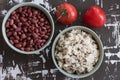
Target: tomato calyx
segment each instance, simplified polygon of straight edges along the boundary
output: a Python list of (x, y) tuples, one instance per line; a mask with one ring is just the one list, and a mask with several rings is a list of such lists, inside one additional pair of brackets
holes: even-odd
[(67, 10), (63, 8), (60, 12), (60, 16), (56, 19), (58, 20), (62, 17), (63, 17), (67, 16), (68, 18), (68, 15)]
[(68, 14), (66, 10), (67, 9), (62, 9), (61, 12), (61, 16), (67, 16)]

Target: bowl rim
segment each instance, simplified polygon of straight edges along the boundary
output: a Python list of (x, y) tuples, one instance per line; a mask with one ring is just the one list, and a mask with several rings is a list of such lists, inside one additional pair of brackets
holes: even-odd
[[(82, 78), (87, 77), (91, 75), (97, 71), (101, 65), (104, 57), (104, 51), (102, 42), (95, 32), (92, 30), (84, 26), (72, 26), (70, 27), (65, 29), (58, 34), (53, 43), (52, 48), (52, 58), (53, 62), (59, 71), (63, 74), (70, 77), (75, 78)], [(78, 74), (72, 74), (68, 73), (64, 70), (59, 67), (55, 58), (55, 47), (60, 36), (68, 31), (72, 30), (73, 29), (79, 29), (84, 31), (92, 35), (92, 36), (96, 41), (100, 49), (100, 54), (102, 55), (99, 55), (99, 57), (98, 61), (95, 66), (90, 72), (82, 74), (76, 75)]]
[[(2, 25), (2, 34), (4, 39), (8, 46), (14, 50), (15, 51), (19, 53), (26, 54), (37, 54), (37, 52), (41, 51), (50, 44), (54, 33), (54, 23), (53, 19), (51, 15), (48, 11), (48, 10), (45, 9), (45, 8), (40, 5), (30, 2), (24, 2), (19, 4), (18, 4), (14, 6), (8, 11), (3, 20)], [(8, 18), (10, 17), (11, 13), (20, 7), (22, 7), (23, 6), (29, 6), (34, 7), (38, 9), (44, 13), (50, 22), (52, 31), (51, 30), (51, 34), (49, 38), (45, 44), (39, 49), (32, 51), (23, 51), (17, 48), (9, 42), (9, 40), (6, 34), (6, 29), (5, 25)]]

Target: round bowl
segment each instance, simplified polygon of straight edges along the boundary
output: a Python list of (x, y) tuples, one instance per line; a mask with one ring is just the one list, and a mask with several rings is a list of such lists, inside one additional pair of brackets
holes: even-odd
[[(90, 29), (83, 26), (74, 26), (67, 28), (63, 30), (63, 31), (58, 34), (53, 43), (52, 48), (52, 58), (55, 65), (61, 73), (62, 73), (67, 76), (74, 78), (82, 78), (87, 77), (91, 75), (97, 71), (101, 64), (103, 60), (104, 54), (103, 46), (101, 40), (100, 39), (95, 32)], [(97, 42), (100, 52), (99, 58), (96, 64), (93, 69), (89, 72), (87, 73), (77, 75), (79, 74), (71, 74), (67, 72), (61, 68), (59, 66), (57, 63), (57, 61), (55, 57), (55, 49), (58, 39), (59, 41), (60, 36), (67, 32), (71, 30), (73, 30), (74, 29), (79, 29), (84, 31), (88, 33), (89, 35), (90, 33), (96, 42)]]
[[(54, 24), (53, 19), (49, 12), (43, 7), (34, 3), (28, 2), (23, 2), (25, 3), (18, 4), (10, 9), (4, 18), (2, 25), (2, 31), (3, 37), (5, 41), (8, 45), (8, 46), (14, 50), (19, 53), (28, 54), (32, 54), (37, 53), (42, 50), (47, 46), (49, 45), (53, 36), (54, 32)], [(8, 38), (6, 34), (6, 27), (5, 26), (6, 22), (13, 11), (14, 11), (20, 7), (22, 7), (23, 6), (29, 6), (34, 7), (38, 9), (44, 13), (48, 19), (51, 25), (51, 33), (48, 40), (47, 41), (41, 48), (33, 51), (23, 51), (17, 48), (9, 42)]]

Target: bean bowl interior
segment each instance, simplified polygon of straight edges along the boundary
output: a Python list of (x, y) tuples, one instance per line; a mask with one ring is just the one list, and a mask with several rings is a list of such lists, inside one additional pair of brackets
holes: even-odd
[[(14, 50), (20, 53), (27, 54), (33, 54), (38, 52), (42, 50), (47, 46), (49, 45), (53, 36), (54, 32), (54, 23), (52, 17), (48, 11), (43, 7), (34, 3), (28, 2), (24, 2), (26, 3), (22, 3), (17, 5), (10, 9), (4, 18), (2, 25), (2, 33), (6, 43), (7, 43), (9, 47), (10, 47)], [(21, 44), (25, 42), (22, 42), (24, 40), (25, 41), (26, 41), (26, 44), (30, 39), (32, 45), (33, 43), (34, 45), (34, 41), (36, 41), (36, 44), (34, 46), (39, 44), (39, 42), (37, 42), (38, 38), (36, 37), (39, 37), (42, 33), (44, 34), (48, 34), (44, 32), (43, 31), (43, 30), (44, 28), (45, 27), (42, 28), (41, 33), (39, 33), (39, 35), (35, 33), (39, 32), (40, 31), (34, 29), (36, 29), (35, 27), (37, 27), (35, 26), (40, 27), (38, 24), (34, 24), (35, 28), (34, 26), (33, 28), (28, 29), (32, 32), (32, 30), (31, 29), (33, 29), (33, 30), (34, 33), (29, 34), (33, 36), (29, 38), (27, 38), (29, 37), (24, 34), (22, 35), (21, 34), (25, 31), (26, 33), (28, 35), (27, 33), (28, 33), (26, 29), (27, 29), (29, 28), (25, 28), (25, 30), (22, 29), (24, 31), (19, 32), (21, 29), (17, 29), (16, 28), (18, 25), (17, 26), (12, 23), (15, 22), (15, 21), (12, 21), (12, 20), (8, 21), (10, 17), (12, 15), (14, 15), (14, 11), (15, 11), (19, 8), (24, 7), (26, 6), (40, 10), (43, 14), (47, 18), (49, 23), (47, 23), (47, 21), (42, 25), (46, 24), (45, 23), (50, 25), (50, 29), (52, 30), (49, 30), (45, 31), (50, 33), (47, 35), (48, 36), (42, 35), (47, 38), (46, 41), (46, 43), (45, 40), (43, 40), (40, 42), (44, 41), (45, 43), (40, 46), (39, 48), (35, 48), (34, 50), (34, 48), (30, 50), (28, 46), (28, 49), (26, 46), (26, 49), (20, 48), (18, 48), (22, 45), (14, 45), (12, 44), (19, 43), (20, 41), (14, 40), (14, 43), (11, 41), (9, 40), (12, 38), (8, 38), (8, 34), (6, 33), (12, 33), (9, 31), (13, 29), (9, 29), (9, 26), (7, 26), (7, 20), (8, 22), (9, 23), (10, 21), (10, 24), (11, 24), (14, 29), (15, 27), (15, 31), (19, 31), (16, 33), (18, 34), (22, 36), (22, 37), (20, 37), (21, 43)], [(24, 20), (23, 21), (22, 25), (23, 24), (25, 23), (26, 25), (24, 26), (33, 26), (30, 24), (26, 24), (27, 22), (27, 20), (26, 20), (20, 16), (19, 15), (20, 20)], [(32, 23), (37, 23), (40, 21), (35, 21), (33, 17), (33, 21), (31, 17), (31, 20), (34, 22)], [(16, 34), (13, 30), (12, 35), (13, 33), (15, 34), (11, 36), (15, 36), (15, 38), (16, 39), (18, 38), (14, 35), (16, 35)], [(27, 17), (29, 18), (31, 16), (34, 16), (29, 13), (26, 15), (31, 15), (29, 16)], [(15, 20), (17, 21), (18, 20), (18, 24), (21, 25), (18, 19), (17, 19)], [(34, 14), (36, 14), (38, 13), (34, 11)], [(41, 19), (41, 21), (44, 21), (44, 19)], [(36, 19), (38, 18), (40, 17), (36, 17)], [(22, 9), (21, 12), (23, 12)], [(23, 38), (23, 40), (21, 39)], [(40, 28), (37, 28), (38, 29)]]

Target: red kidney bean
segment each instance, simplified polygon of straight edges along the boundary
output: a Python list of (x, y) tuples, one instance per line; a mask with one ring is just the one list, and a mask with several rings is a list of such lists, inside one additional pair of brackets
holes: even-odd
[(12, 25), (14, 29), (17, 29), (17, 26), (14, 24)]
[(36, 28), (33, 26), (32, 25), (31, 30), (34, 30)]
[(37, 27), (39, 27), (37, 23), (34, 25)]
[(38, 40), (38, 43), (42, 43), (42, 40)]
[(25, 16), (28, 17), (28, 14), (26, 12)]
[(46, 31), (46, 27), (42, 27), (43, 32), (45, 29)]
[(35, 50), (38, 49), (37, 45), (34, 46)]
[(29, 16), (30, 17), (32, 17), (32, 13), (30, 11)]
[(33, 18), (32, 23), (36, 24), (38, 21), (34, 19)]
[(12, 28), (8, 29), (12, 32), (14, 29)]
[(35, 29), (35, 32), (38, 33), (40, 31), (37, 29)]
[(29, 33), (33, 33), (34, 31), (29, 28), (28, 29)]
[(49, 37), (50, 36), (44, 35), (44, 39), (46, 39), (46, 41)]
[(28, 9), (28, 13), (31, 13), (31, 9), (29, 7)]
[(40, 24), (41, 27), (45, 25), (44, 24), (43, 22), (41, 23)]
[(31, 39), (30, 42), (30, 44), (33, 44), (33, 39)]
[(27, 36), (28, 37), (29, 37), (33, 34), (28, 33)]
[(41, 43), (41, 46), (45, 45), (43, 44), (45, 43)]
[(44, 39), (43, 38), (42, 43), (45, 43), (47, 41)]
[(18, 23), (21, 21), (18, 19), (14, 20)]
[(24, 32), (25, 31), (21, 30), (21, 33), (24, 34)]
[(14, 43), (13, 40), (10, 40), (10, 42), (13, 46)]
[(24, 35), (23, 33), (21, 36), (21, 39), (25, 39), (26, 37), (25, 33)]
[(23, 31), (26, 32), (28, 31), (27, 28), (23, 28)]
[(31, 17), (29, 18), (28, 19), (28, 23), (30, 24), (33, 18)]
[(17, 32), (21, 31), (21, 27), (19, 27), (17, 28), (16, 29)]
[(47, 32), (50, 33), (51, 31), (51, 29), (48, 29)]
[(36, 49), (32, 48), (31, 47), (31, 51), (34, 51)]
[(23, 22), (27, 21), (27, 19), (23, 17), (25, 17), (25, 15), (19, 19)]
[(43, 22), (46, 20), (43, 18), (41, 18), (40, 21)]
[(37, 35), (38, 33), (39, 39), (41, 39), (41, 35), (38, 31)]
[(16, 44), (14, 45), (18, 48), (21, 48), (23, 46), (20, 44)]
[(18, 15), (16, 17), (15, 15), (16, 21), (17, 19), (19, 23), (20, 20), (18, 19), (19, 17), (19, 15)]
[(7, 32), (7, 36), (10, 37), (12, 34), (12, 32)]
[(14, 40), (15, 39), (12, 35), (10, 38), (9, 36), (10, 40)]
[(27, 51), (30, 51), (30, 47), (28, 47), (24, 49)]
[(21, 35), (23, 33), (19, 32), (18, 31), (18, 35)]
[(6, 29), (6, 33), (10, 31), (9, 29)]
[(50, 33), (47, 33), (47, 36), (50, 36)]
[(6, 24), (6, 28), (9, 28), (10, 26), (9, 20)]
[(44, 30), (45, 34), (47, 34), (49, 32), (46, 30)]
[(15, 36), (15, 37), (18, 41), (20, 38), (19, 36)]
[(23, 51), (26, 50), (22, 47), (23, 48), (19, 48)]
[(17, 36), (17, 32), (13, 32), (13, 35), (16, 36)]
[(17, 40), (12, 41), (15, 43), (19, 43), (19, 41)]
[(36, 38), (39, 36), (35, 33), (33, 33), (33, 37)]
[(20, 21), (18, 24), (18, 27), (21, 27), (22, 25), (22, 23)]
[(13, 25), (14, 21), (12, 18), (10, 21), (10, 25)]
[(16, 11), (14, 11), (10, 14), (15, 15), (16, 13)]
[(24, 24), (27, 26), (29, 26), (29, 23), (27, 22)]
[(49, 23), (46, 19), (45, 24), (49, 24)]
[[(25, 14), (22, 14), (22, 17), (25, 17)], [(22, 22), (22, 19), (21, 20)]]
[(20, 13), (21, 11), (22, 13), (22, 8), (21, 7), (18, 9)]
[(45, 32), (44, 31), (40, 31), (41, 35), (45, 35)]
[(34, 46), (31, 44), (27, 47), (31, 47), (30, 48)]
[(31, 37), (28, 37), (27, 40), (31, 40)]
[(34, 16), (33, 19), (36, 20), (38, 18)]
[(15, 20), (15, 16), (11, 16), (11, 19)]
[(5, 25), (6, 27), (6, 33), (11, 44), (18, 48), (19, 49), (25, 51), (31, 51), (36, 50), (43, 46), (45, 44), (49, 37), (51, 33), (51, 26), (49, 21), (44, 14), (45, 13), (43, 13), (39, 10), (35, 8), (27, 6), (28, 7), (25, 6), (21, 7), (12, 12), (12, 13), (7, 21)]
[(36, 10), (32, 13), (35, 15), (39, 14), (38, 13), (38, 10)]
[(34, 38), (34, 43), (38, 43), (39, 38), (38, 40), (38, 38)]
[(41, 16), (39, 15), (37, 16), (40, 21), (41, 17)]
[(22, 46), (25, 47), (27, 43), (25, 42), (23, 42)]
[(39, 27), (39, 34), (42, 30), (41, 27), (40, 29)]
[(46, 27), (45, 25), (46, 29), (50, 29), (50, 26), (46, 25)]
[(21, 43), (23, 39), (20, 38), (19, 40)]

